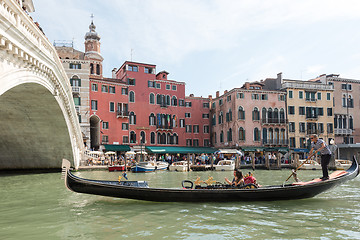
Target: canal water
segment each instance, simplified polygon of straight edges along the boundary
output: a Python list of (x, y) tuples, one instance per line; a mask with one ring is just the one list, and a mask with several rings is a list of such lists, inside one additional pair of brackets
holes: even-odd
[[(61, 173), (50, 173), (46, 174), (0, 175), (0, 239), (161, 239), (316, 239), (360, 239), (360, 177), (330, 191), (311, 199), (284, 201), (262, 202), (208, 203), (201, 202), (195, 203), (164, 203), (122, 199), (81, 194), (68, 191), (60, 177)], [(147, 180), (150, 186), (159, 187), (179, 187), (183, 179), (195, 180), (198, 175), (204, 181), (211, 175), (215, 180), (223, 181), (225, 177), (232, 178), (232, 172), (192, 172), (188, 173), (172, 172), (158, 172), (154, 173), (128, 173), (129, 180)], [(281, 184), (290, 174), (289, 170), (272, 171), (262, 170), (256, 170), (255, 174), (260, 184)], [(106, 171), (83, 171), (75, 173), (81, 177), (97, 179), (117, 180), (120, 173), (110, 173)], [(307, 171), (302, 170), (299, 174), (301, 179), (308, 180), (321, 175), (321, 171)]]

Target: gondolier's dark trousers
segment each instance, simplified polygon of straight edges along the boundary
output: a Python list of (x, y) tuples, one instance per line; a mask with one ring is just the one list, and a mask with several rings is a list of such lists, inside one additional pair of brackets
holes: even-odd
[(331, 154), (323, 154), (325, 155), (321, 155), (321, 163), (323, 175), (323, 177), (327, 177), (329, 176), (328, 173), (328, 166), (330, 162), (331, 158)]

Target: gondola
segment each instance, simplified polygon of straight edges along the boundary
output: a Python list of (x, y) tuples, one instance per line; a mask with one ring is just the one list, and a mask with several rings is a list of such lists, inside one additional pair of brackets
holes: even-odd
[(355, 178), (359, 173), (359, 165), (354, 157), (351, 167), (345, 171), (336, 171), (330, 174), (330, 179), (324, 181), (317, 179), (307, 182), (294, 182), (296, 183), (260, 187), (248, 186), (241, 188), (235, 188), (230, 185), (216, 184), (205, 187), (193, 186), (192, 182), (187, 180), (183, 181), (183, 188), (152, 188), (144, 181), (110, 181), (83, 179), (72, 174), (70, 167), (70, 162), (64, 159), (63, 162), (63, 172), (66, 187), (72, 191), (76, 192), (103, 196), (132, 199), (163, 202), (223, 202), (246, 201), (263, 201), (284, 200), (310, 198), (315, 196), (345, 182)]

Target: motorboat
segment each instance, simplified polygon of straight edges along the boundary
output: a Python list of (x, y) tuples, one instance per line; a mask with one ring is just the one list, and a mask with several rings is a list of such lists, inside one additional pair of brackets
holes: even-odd
[(225, 160), (221, 160), (217, 163), (218, 164), (214, 166), (216, 171), (233, 171), (235, 168), (235, 162), (234, 160), (230, 160), (224, 159)]
[(188, 163), (187, 161), (176, 161), (178, 162), (174, 162), (169, 166), (169, 170), (172, 171), (176, 171), (183, 172), (188, 171), (189, 168)]
[(132, 166), (131, 167), (131, 171), (134, 172), (153, 172), (155, 171), (157, 167), (157, 163), (154, 161), (148, 161), (144, 162), (140, 162), (136, 163)]
[(156, 161), (156, 169), (154, 170), (158, 171), (167, 170), (169, 166), (169, 164), (167, 162), (163, 161)]
[(149, 187), (148, 183), (143, 181), (109, 181), (85, 179), (74, 175), (70, 169), (70, 162), (64, 158), (62, 168), (63, 176), (65, 180), (65, 186), (70, 190), (78, 193), (82, 193), (103, 196), (132, 199), (162, 202), (195, 202), (199, 203), (206, 202), (224, 202), (247, 201), (264, 201), (285, 200), (309, 198), (313, 197), (348, 181), (355, 178), (359, 173), (359, 166), (355, 157), (349, 169), (336, 171), (330, 174), (328, 180), (323, 180), (319, 178), (304, 182), (297, 182), (286, 184), (267, 186), (257, 186), (253, 184), (240, 186), (236, 186), (218, 183), (213, 184), (209, 183), (208, 185), (203, 187), (189, 180), (183, 180), (181, 188), (157, 188)]
[[(305, 160), (299, 160), (301, 165), (302, 164), (303, 164), (300, 168), (300, 169), (305, 170), (321, 170), (322, 168), (321, 166), (317, 161), (313, 160), (309, 160), (303, 159)], [(303, 162), (308, 161), (305, 163)]]
[(112, 166), (108, 166), (108, 171), (110, 172), (121, 171), (125, 171), (125, 165), (110, 165)]
[(352, 162), (349, 160), (344, 160), (336, 159), (335, 162), (335, 168), (338, 170), (343, 170), (347, 169), (351, 166)]

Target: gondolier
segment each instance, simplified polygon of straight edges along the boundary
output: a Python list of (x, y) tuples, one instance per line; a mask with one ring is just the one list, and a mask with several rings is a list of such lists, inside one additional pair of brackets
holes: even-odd
[(330, 162), (331, 158), (331, 154), (332, 154), (327, 144), (321, 139), (320, 140), (316, 134), (314, 134), (310, 136), (311, 142), (311, 149), (309, 153), (311, 155), (317, 156), (316, 155), (319, 151), (321, 155), (321, 164), (323, 175), (322, 180), (326, 180), (329, 179), (328, 170), (328, 166)]

